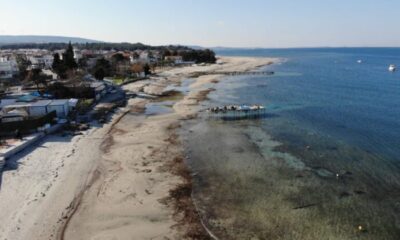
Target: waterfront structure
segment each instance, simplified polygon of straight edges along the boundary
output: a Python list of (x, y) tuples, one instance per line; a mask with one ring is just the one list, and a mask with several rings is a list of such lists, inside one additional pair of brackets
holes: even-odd
[(260, 118), (265, 116), (266, 114), (266, 109), (264, 106), (260, 105), (250, 105), (252, 106), (244, 105), (230, 105), (226, 106), (220, 107), (215, 107), (207, 109), (207, 111), (209, 114), (210, 118), (214, 119), (231, 120), (236, 120), (254, 118)]

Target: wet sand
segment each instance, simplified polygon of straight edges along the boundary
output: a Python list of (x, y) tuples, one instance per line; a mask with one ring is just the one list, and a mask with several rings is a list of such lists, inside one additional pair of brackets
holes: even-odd
[[(148, 100), (132, 100), (128, 102), (129, 112), (113, 127), (103, 148), (104, 154), (97, 169), (100, 173), (100, 177), (85, 193), (81, 204), (66, 228), (65, 239), (108, 239), (116, 236), (122, 239), (132, 238), (137, 239), (208, 239), (207, 233), (202, 228), (190, 198), (191, 190), (190, 176), (183, 162), (184, 152), (176, 131), (180, 127), (181, 121), (195, 118), (198, 110), (198, 105), (211, 90), (206, 84), (218, 81), (222, 75), (201, 76), (190, 87), (189, 93), (173, 105), (174, 112), (151, 116), (144, 116), (139, 112), (145, 110)], [(149, 94), (162, 95), (164, 89), (171, 84), (178, 84), (193, 72), (202, 69), (214, 69), (237, 68), (245, 70), (250, 69), (254, 65), (260, 65), (259, 59), (252, 59), (230, 58), (225, 65), (214, 65), (202, 67), (193, 67), (174, 69), (170, 71), (159, 73), (160, 77), (143, 86), (139, 83), (127, 85), (126, 90), (136, 90), (140, 89)], [(271, 59), (260, 60), (270, 63)]]
[[(212, 91), (211, 85), (221, 80), (223, 75), (200, 76), (189, 88), (189, 93), (174, 103), (171, 112), (152, 115), (143, 114), (150, 99), (130, 99), (126, 107), (119, 110), (108, 125), (90, 130), (85, 135), (72, 138), (73, 139), (54, 136), (48, 138), (37, 146), (22, 153), (10, 160), (19, 163), (17, 168), (3, 172), (0, 196), (0, 218), (1, 222), (0, 235), (1, 239), (160, 239), (209, 238), (202, 227), (190, 197), (191, 191), (191, 179), (184, 163), (184, 150), (177, 133), (182, 121), (195, 118), (199, 110), (198, 104)], [(166, 87), (172, 84), (178, 85), (196, 71), (245, 71), (270, 63), (274, 59), (260, 58), (231, 58), (222, 58), (224, 64), (170, 69), (158, 73), (159, 77), (146, 81), (134, 83), (124, 86), (125, 90), (135, 92), (140, 91), (148, 94), (163, 95)]]

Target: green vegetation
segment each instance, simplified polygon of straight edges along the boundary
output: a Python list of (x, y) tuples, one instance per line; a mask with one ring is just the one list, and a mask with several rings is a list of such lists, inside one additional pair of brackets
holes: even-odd
[(54, 58), (52, 67), (54, 71), (58, 74), (61, 79), (66, 79), (68, 76), (68, 72), (73, 72), (78, 66), (74, 58), (73, 47), (71, 43), (69, 43), (64, 53), (63, 52), (63, 56), (62, 61), (59, 54), (58, 53), (54, 54)]
[(93, 106), (94, 100), (92, 99), (80, 99), (77, 104), (76, 108), (78, 113), (83, 114), (91, 110), (92, 104)]
[[(104, 50), (111, 51), (109, 50), (122, 51), (151, 50), (158, 51), (162, 53), (162, 57), (167, 56), (182, 56), (184, 61), (193, 61), (198, 63), (202, 62), (209, 63), (215, 63), (215, 53), (211, 50), (207, 49), (203, 50), (195, 50), (185, 46), (176, 45), (162, 46), (151, 46), (138, 43), (76, 43), (78, 44), (73, 44), (73, 46), (80, 49), (95, 50)], [(0, 49), (44, 49), (52, 51), (62, 49), (67, 49), (67, 50), (71, 48), (71, 43), (68, 44), (64, 43), (27, 43), (23, 44), (12, 44), (4, 45), (0, 46)], [(75, 68), (76, 63), (71, 62), (70, 64), (66, 64), (71, 68)], [(124, 56), (116, 54), (117, 55), (115, 60), (122, 60)], [(152, 54), (150, 51), (149, 55), (151, 58)], [(136, 54), (135, 58), (140, 57)]]
[(28, 72), (26, 79), (29, 82), (31, 82), (35, 84), (37, 88), (37, 91), (40, 92), (40, 85), (47, 87), (47, 79), (48, 77), (42, 74), (42, 70), (40, 69), (33, 69)]
[(95, 78), (99, 80), (103, 80), (105, 76), (111, 76), (112, 74), (112, 68), (110, 62), (103, 58), (101, 58), (96, 61), (96, 64), (92, 71), (93, 74)]
[(178, 55), (182, 56), (183, 60), (186, 61), (193, 61), (197, 63), (215, 63), (216, 61), (215, 53), (212, 51), (208, 49), (204, 49), (206, 50), (194, 50), (179, 52)]
[(73, 45), (72, 47), (71, 41), (68, 45), (66, 50), (63, 55), (63, 60), (62, 60), (64, 65), (65, 65), (68, 70), (75, 70), (78, 66), (74, 58)]
[(117, 77), (115, 77), (112, 79), (114, 84), (119, 85), (120, 85), (124, 82), (125, 78)]
[(23, 55), (17, 55), (16, 57), (16, 61), (18, 66), (19, 72), (19, 78), (20, 80), (24, 80), (27, 77), (28, 73), (28, 68), (31, 64), (31, 62)]
[(143, 67), (143, 70), (145, 74), (145, 76), (152, 74), (151, 73), (149, 64), (146, 63)]
[(53, 55), (53, 62), (52, 67), (55, 73), (59, 74), (58, 75), (61, 79), (65, 79), (67, 77), (66, 75), (66, 71), (67, 71), (66, 67), (63, 63), (61, 59), (59, 54), (57, 53)]

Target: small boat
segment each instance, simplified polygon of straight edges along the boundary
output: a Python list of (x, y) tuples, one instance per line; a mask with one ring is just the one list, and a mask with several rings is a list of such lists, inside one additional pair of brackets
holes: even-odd
[(388, 69), (391, 73), (392, 72), (396, 71), (396, 66), (392, 64), (391, 64)]
[(362, 62), (362, 60), (358, 60), (357, 63), (361, 64)]

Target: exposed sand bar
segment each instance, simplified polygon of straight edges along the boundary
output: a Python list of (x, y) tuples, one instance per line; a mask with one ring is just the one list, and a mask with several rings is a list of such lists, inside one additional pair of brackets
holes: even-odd
[[(16, 169), (3, 172), (0, 194), (0, 239), (181, 239), (185, 236), (194, 236), (202, 233), (194, 213), (189, 211), (176, 212), (177, 205), (169, 197), (171, 193), (181, 193), (175, 189), (185, 190), (187, 172), (182, 167), (183, 150), (176, 132), (182, 120), (195, 117), (198, 110), (198, 103), (203, 100), (210, 90), (209, 85), (219, 81), (223, 75), (206, 75), (198, 78), (190, 87), (190, 92), (174, 104), (172, 113), (152, 116), (146, 116), (142, 113), (146, 105), (151, 100), (137, 99), (129, 100), (127, 106), (114, 115), (110, 123), (100, 128), (94, 128), (83, 135), (72, 138), (57, 136), (48, 137), (36, 147), (23, 152), (10, 161), (19, 163)], [(168, 85), (178, 84), (195, 72), (206, 71), (246, 71), (272, 63), (276, 59), (258, 58), (224, 57), (221, 64), (170, 69), (160, 72), (158, 77), (151, 80), (133, 83), (125, 86), (126, 91), (141, 91), (151, 94), (161, 95)], [(190, 207), (190, 199), (179, 198), (182, 204)], [(185, 219), (191, 212), (193, 219)]]

